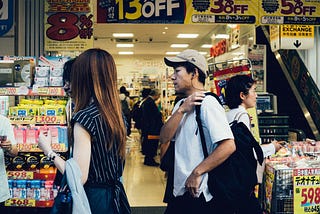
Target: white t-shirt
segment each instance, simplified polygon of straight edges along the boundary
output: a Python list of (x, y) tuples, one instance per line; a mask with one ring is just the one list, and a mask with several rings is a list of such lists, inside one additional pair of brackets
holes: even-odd
[[(203, 150), (201, 144), (200, 134), (196, 120), (195, 110), (184, 114), (173, 140), (175, 140), (175, 153), (174, 176), (174, 188), (173, 192), (174, 196), (181, 196), (186, 192), (185, 185), (186, 180), (196, 166), (204, 160)], [(228, 123), (224, 109), (213, 96), (206, 96), (204, 100), (202, 101), (200, 118), (202, 123), (209, 155), (215, 149), (217, 145), (216, 143), (222, 140), (229, 139), (233, 139), (233, 135)], [(199, 190), (199, 195), (203, 192), (206, 201), (212, 200), (212, 196), (209, 191), (207, 184), (208, 175), (207, 173), (202, 176), (202, 181)], [(181, 100), (174, 106), (173, 113), (178, 109), (182, 100)]]
[[(10, 197), (8, 184), (7, 173), (6, 175), (4, 156), (4, 152), (2, 148), (0, 148), (0, 194), (0, 202), (2, 202), (6, 200)], [(7, 139), (11, 141), (12, 145), (15, 145), (16, 143), (13, 130), (13, 127), (12, 127), (9, 119), (1, 115), (0, 116), (0, 125), (1, 123), (0, 130), (0, 136), (7, 136)]]

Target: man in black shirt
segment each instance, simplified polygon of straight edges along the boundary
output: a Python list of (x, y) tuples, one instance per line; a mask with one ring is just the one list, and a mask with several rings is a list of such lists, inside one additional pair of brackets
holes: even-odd
[(151, 90), (149, 95), (143, 102), (141, 106), (142, 110), (142, 150), (145, 157), (144, 164), (150, 166), (160, 166), (154, 159), (155, 155), (156, 157), (159, 142), (159, 138), (160, 130), (163, 124), (162, 115), (155, 103), (156, 100), (159, 99), (160, 93), (156, 90)]

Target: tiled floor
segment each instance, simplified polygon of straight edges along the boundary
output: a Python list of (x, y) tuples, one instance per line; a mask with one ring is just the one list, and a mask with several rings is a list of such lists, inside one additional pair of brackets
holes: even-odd
[[(138, 132), (134, 129), (131, 135), (130, 134), (131, 139), (127, 143), (127, 156), (125, 165), (125, 169), (123, 177), (124, 186), (131, 206), (132, 207), (163, 206), (166, 206), (166, 204), (162, 202), (165, 188), (166, 181), (164, 172), (161, 171), (159, 167), (146, 166), (143, 164), (144, 158), (140, 151), (141, 150), (139, 136)], [(155, 161), (159, 162), (159, 156), (157, 156)]]

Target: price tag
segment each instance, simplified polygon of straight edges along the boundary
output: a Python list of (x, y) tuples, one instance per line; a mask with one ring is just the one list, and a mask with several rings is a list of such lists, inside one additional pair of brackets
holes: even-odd
[(36, 144), (23, 143), (22, 145), (22, 143), (18, 143), (17, 145), (19, 153), (20, 152), (41, 152), (42, 150), (38, 148), (38, 145)]
[(29, 171), (7, 171), (7, 175), (9, 179), (33, 179), (34, 177), (34, 176), (33, 172)]
[(320, 186), (319, 188), (320, 180), (320, 168), (311, 168), (309, 169), (294, 169), (293, 173), (293, 177), (294, 185), (293, 183), (294, 193), (294, 213), (301, 213), (316, 214), (320, 212)]
[(37, 124), (65, 124), (66, 122), (66, 118), (63, 114), (63, 116), (35, 116), (35, 120)]
[(5, 206), (13, 206), (30, 207), (35, 207), (36, 205), (36, 201), (33, 199), (22, 199), (16, 198), (12, 198), (5, 201)]

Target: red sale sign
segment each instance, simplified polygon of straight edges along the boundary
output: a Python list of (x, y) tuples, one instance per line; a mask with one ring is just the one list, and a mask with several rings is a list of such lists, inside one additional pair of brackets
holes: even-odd
[(93, 14), (92, 3), (89, 1), (72, 1), (72, 4), (68, 1), (53, 1), (47, 0), (45, 6), (45, 51), (61, 51), (65, 50), (72, 51), (82, 51), (93, 47)]

